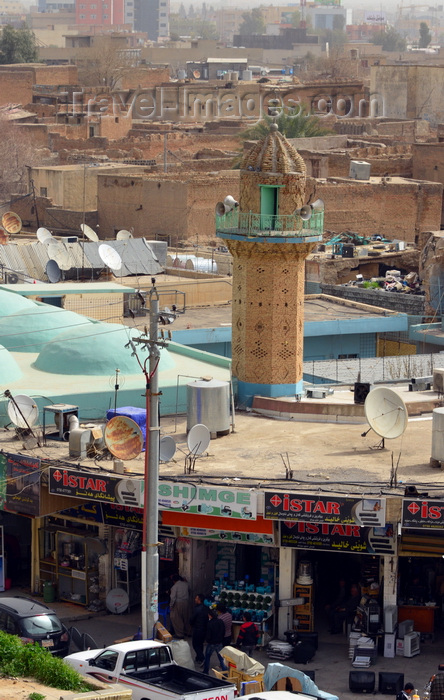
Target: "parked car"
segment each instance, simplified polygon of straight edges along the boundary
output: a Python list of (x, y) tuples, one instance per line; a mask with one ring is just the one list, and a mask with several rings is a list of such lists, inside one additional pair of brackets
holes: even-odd
[(6, 596), (0, 598), (0, 631), (19, 636), (23, 643), (29, 643), (36, 642), (54, 655), (65, 656), (69, 651), (69, 632), (61, 622), (54, 611), (42, 603), (23, 596)]

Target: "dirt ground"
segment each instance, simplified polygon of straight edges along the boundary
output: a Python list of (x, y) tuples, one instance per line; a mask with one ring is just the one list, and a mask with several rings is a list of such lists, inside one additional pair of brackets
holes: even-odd
[(64, 692), (53, 688), (49, 688), (33, 680), (27, 679), (0, 678), (0, 690), (1, 700), (28, 700), (31, 693), (40, 693), (47, 700), (59, 700), (61, 692)]

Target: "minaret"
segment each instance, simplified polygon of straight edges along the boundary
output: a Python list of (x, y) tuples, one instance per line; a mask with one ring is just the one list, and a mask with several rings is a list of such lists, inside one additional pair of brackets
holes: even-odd
[(304, 282), (305, 258), (322, 238), (324, 213), (322, 203), (300, 210), (305, 204), (306, 170), (304, 160), (272, 123), (268, 135), (248, 152), (241, 163), (239, 206), (229, 209), (219, 203), (216, 209), (216, 235), (224, 239), (233, 257), (232, 338), (232, 372), (238, 383), (237, 392), (238, 406), (249, 406), (255, 395), (272, 397), (301, 395), (303, 382)]

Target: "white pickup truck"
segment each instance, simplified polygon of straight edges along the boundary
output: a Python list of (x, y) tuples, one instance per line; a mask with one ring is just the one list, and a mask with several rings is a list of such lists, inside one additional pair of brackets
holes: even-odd
[(161, 642), (145, 640), (114, 644), (103, 649), (95, 649), (72, 654), (65, 657), (64, 661), (84, 676), (95, 678), (106, 683), (119, 683), (132, 689), (133, 700), (234, 700), (237, 688), (234, 684), (179, 665), (173, 660), (170, 648)]

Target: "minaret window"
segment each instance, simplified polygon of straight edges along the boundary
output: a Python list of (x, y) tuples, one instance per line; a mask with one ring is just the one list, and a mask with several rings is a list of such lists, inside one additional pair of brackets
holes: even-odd
[(263, 185), (260, 187), (261, 193), (260, 201), (261, 227), (262, 231), (266, 229), (274, 230), (278, 213), (278, 200), (279, 186), (273, 186)]

